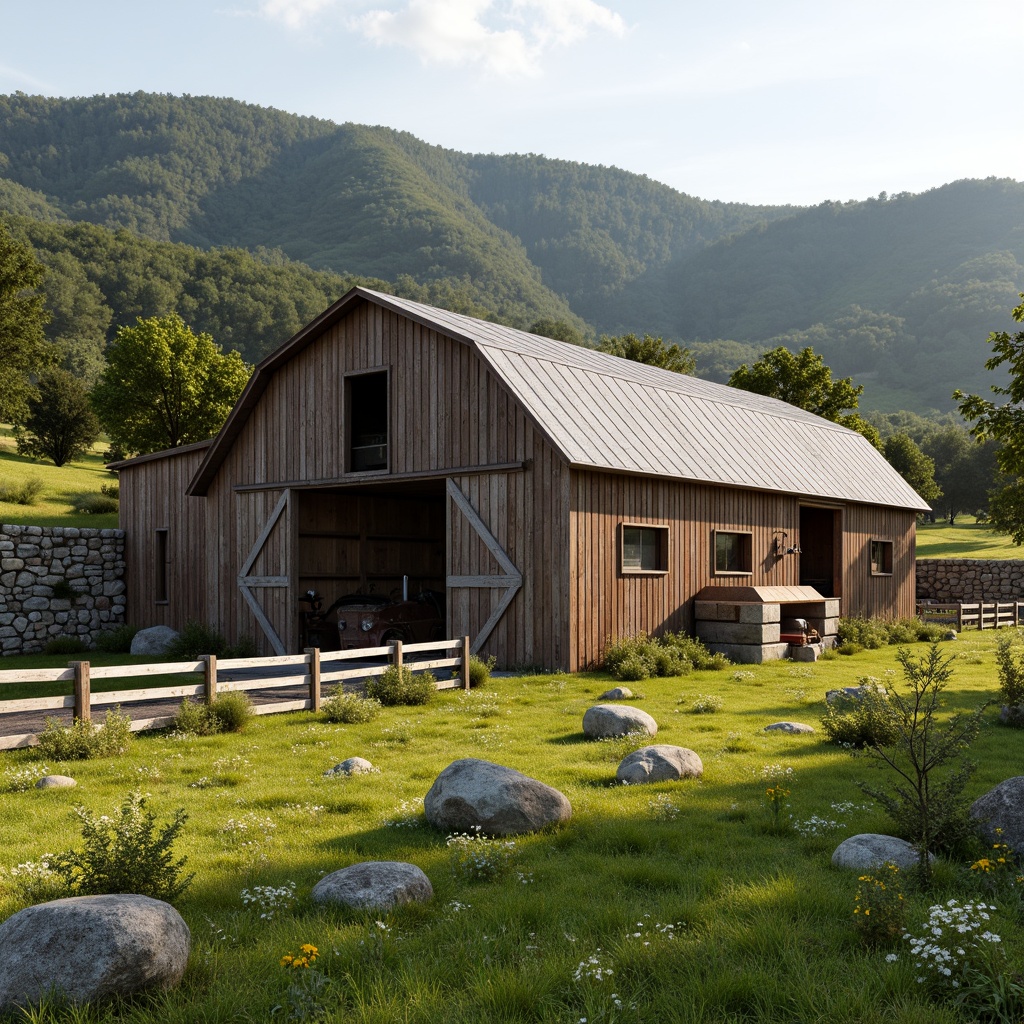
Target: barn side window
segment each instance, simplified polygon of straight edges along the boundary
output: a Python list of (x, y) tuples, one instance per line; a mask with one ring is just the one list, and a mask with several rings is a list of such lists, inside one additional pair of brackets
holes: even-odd
[(882, 540), (870, 540), (870, 567), (871, 575), (892, 575), (893, 553), (893, 542)]
[(154, 599), (156, 603), (165, 603), (169, 602), (168, 581), (168, 529), (155, 529), (155, 554)]
[(748, 532), (736, 532), (715, 530), (714, 535), (714, 571), (716, 575), (739, 574), (752, 574), (752, 535)]
[(389, 403), (388, 372), (384, 370), (348, 376), (345, 381), (347, 418), (349, 444), (347, 468), (351, 473), (388, 470), (388, 443)]
[(651, 573), (665, 573), (668, 569), (668, 527), (627, 524), (621, 524), (621, 570), (624, 574)]

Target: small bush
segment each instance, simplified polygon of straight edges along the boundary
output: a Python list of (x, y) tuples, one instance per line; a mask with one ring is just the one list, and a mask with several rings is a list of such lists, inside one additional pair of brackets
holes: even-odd
[(655, 658), (656, 641), (645, 633), (639, 633), (633, 636), (620, 638), (614, 641), (609, 640), (605, 650), (604, 667), (618, 679), (628, 681), (637, 681), (656, 675), (657, 665)]
[(1020, 635), (1002, 635), (997, 646), (996, 659), (998, 671), (1001, 704), (1009, 708), (1024, 707), (1024, 652), (1021, 648)]
[(355, 693), (348, 693), (338, 690), (333, 693), (322, 702), (320, 711), (326, 720), (333, 723), (360, 724), (373, 720), (379, 713), (382, 707), (381, 703), (378, 699), (364, 697)]
[(890, 744), (897, 739), (897, 728), (893, 719), (888, 697), (878, 689), (876, 681), (870, 677), (862, 677), (858, 682), (868, 688), (862, 697), (840, 697), (829, 703), (822, 718), (822, 728), (830, 742), (843, 746), (858, 748), (869, 746)]
[(188, 620), (178, 636), (168, 645), (167, 654), (169, 660), (195, 660), (204, 655), (214, 655), (220, 657), (227, 646), (224, 636), (213, 628), (195, 620)]
[(44, 483), (41, 478), (33, 477), (20, 483), (0, 484), (0, 502), (4, 502), (26, 506), (34, 505), (44, 490)]
[(681, 633), (667, 633), (657, 640), (642, 632), (633, 636), (620, 638), (607, 643), (603, 666), (618, 679), (625, 681), (638, 681), (655, 676), (664, 677), (684, 675), (693, 669), (721, 670), (731, 664), (722, 654), (713, 654), (698, 640)]
[(469, 683), (471, 688), (477, 688), (485, 686), (490, 678), (491, 672), (494, 668), (496, 663), (496, 659), (493, 655), (486, 659), (482, 659), (474, 655), (471, 655), (469, 665)]
[(703, 670), (722, 670), (730, 666), (728, 658), (719, 653), (713, 653), (698, 639), (682, 633), (674, 633), (668, 632), (661, 639), (661, 644), (668, 648), (690, 663), (694, 669)]
[(366, 681), (366, 696), (375, 699), (385, 706), (410, 705), (421, 705), (430, 702), (436, 694), (436, 682), (434, 676), (428, 672), (416, 675), (405, 665), (401, 666), (391, 666), (380, 676), (372, 677)]
[(113, 654), (126, 654), (130, 653), (132, 641), (139, 628), (125, 624), (99, 634), (94, 639), (96, 649), (104, 653)]
[[(877, 620), (851, 617), (839, 619), (838, 636), (840, 653), (856, 653), (864, 649), (876, 649), (889, 645), (903, 645), (919, 642), (934, 642), (944, 639), (949, 627), (934, 623), (926, 623), (916, 617), (892, 620)], [(851, 645), (848, 650), (842, 650), (847, 645)]]
[(244, 659), (257, 657), (259, 652), (254, 638), (247, 635), (242, 635), (235, 644), (224, 647), (218, 656), (227, 659)]
[(119, 482), (101, 484), (100, 493), (105, 496), (119, 501)]
[(178, 732), (201, 736), (206, 736), (224, 732), (241, 732), (253, 716), (252, 704), (247, 695), (240, 691), (230, 691), (216, 696), (211, 704), (197, 703), (185, 697), (174, 720), (174, 729)]
[(119, 500), (100, 493), (73, 494), (69, 500), (74, 512), (82, 514), (107, 514), (119, 512)]
[(690, 706), (690, 712), (693, 714), (711, 714), (719, 712), (724, 705), (723, 699), (719, 696), (715, 695), (698, 695), (692, 702)]
[(617, 667), (613, 673), (618, 680), (625, 681), (641, 681), (654, 675), (656, 671), (656, 664), (638, 653), (632, 653), (617, 663)]
[(835, 649), (838, 655), (851, 656), (862, 652), (864, 648), (862, 644), (849, 640), (840, 642)]
[(40, 733), (38, 750), (44, 758), (61, 761), (79, 760), (108, 756), (115, 756), (125, 753), (131, 742), (130, 718), (117, 707), (107, 710), (103, 726), (97, 727), (90, 721), (75, 719), (71, 726), (65, 726), (57, 719), (47, 717), (45, 729)]
[(840, 652), (845, 653), (842, 649), (846, 644), (858, 645), (860, 649), (876, 649), (888, 645), (889, 641), (884, 623), (878, 620), (850, 617), (840, 619), (838, 629), (838, 636)]
[(157, 829), (155, 815), (145, 808), (145, 797), (133, 792), (112, 815), (98, 816), (81, 806), (74, 811), (82, 826), (83, 849), (66, 851), (53, 857), (49, 865), (75, 895), (131, 893), (169, 901), (182, 894), (192, 881), (193, 875), (181, 876), (187, 858), (173, 860), (172, 846), (188, 818), (183, 809), (178, 809), (169, 824)]
[(50, 655), (70, 655), (79, 654), (88, 650), (87, 645), (78, 637), (65, 635), (56, 637), (47, 642), (43, 648), (43, 654)]
[(889, 861), (880, 869), (877, 876), (868, 874), (859, 877), (859, 883), (854, 899), (854, 925), (863, 943), (869, 946), (883, 945), (899, 938), (905, 932), (905, 905), (901, 878), (898, 866)]

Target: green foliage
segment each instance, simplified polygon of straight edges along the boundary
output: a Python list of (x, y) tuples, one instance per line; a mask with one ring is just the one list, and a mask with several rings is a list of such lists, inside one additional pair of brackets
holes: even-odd
[(95, 636), (94, 641), (96, 650), (108, 654), (130, 654), (132, 640), (138, 631), (138, 627), (123, 624), (112, 629), (102, 632)]
[(925, 454), (907, 434), (896, 433), (884, 441), (883, 454), (889, 463), (918, 494), (925, 501), (932, 502), (939, 498), (941, 491), (935, 480), (935, 461)]
[(84, 641), (75, 636), (58, 636), (48, 641), (43, 648), (43, 653), (47, 655), (73, 655), (85, 652), (88, 648)]
[(216, 695), (212, 703), (195, 703), (187, 697), (183, 699), (174, 721), (175, 732), (200, 736), (213, 735), (224, 732), (241, 732), (251, 720), (254, 714), (251, 701), (245, 691), (229, 691)]
[(79, 459), (90, 449), (100, 433), (99, 423), (89, 404), (88, 394), (82, 382), (66, 370), (56, 367), (44, 369), (39, 377), (34, 394), (27, 401), (27, 416), (17, 426), (15, 435), (19, 454), (40, 459), (48, 459), (59, 467), (71, 461)]
[(132, 741), (131, 721), (128, 715), (121, 712), (119, 706), (107, 710), (103, 725), (98, 727), (91, 721), (75, 719), (70, 726), (65, 726), (57, 719), (47, 717), (45, 729), (38, 735), (39, 742), (38, 751), (44, 759), (65, 761), (117, 756), (126, 753)]
[(654, 638), (642, 632), (635, 635), (607, 641), (604, 657), (603, 667), (621, 681), (638, 681), (654, 677), (670, 677), (684, 675), (695, 669), (722, 669), (730, 663), (723, 655), (713, 654), (698, 640), (681, 633), (667, 633), (659, 638)]
[(83, 807), (77, 807), (74, 812), (81, 824), (83, 849), (69, 850), (54, 857), (50, 865), (75, 895), (119, 893), (139, 894), (166, 901), (171, 901), (184, 893), (194, 876), (181, 874), (187, 858), (174, 859), (172, 848), (187, 819), (186, 811), (178, 809), (170, 823), (158, 828), (155, 814), (146, 809), (146, 797), (134, 792), (112, 814), (99, 816)]
[(884, 865), (877, 875), (861, 875), (854, 899), (854, 926), (862, 942), (870, 947), (888, 944), (902, 936), (906, 926), (906, 907), (901, 876), (898, 866), (890, 862)]
[(366, 697), (377, 700), (384, 706), (411, 705), (421, 705), (429, 703), (437, 695), (436, 681), (432, 673), (426, 672), (416, 674), (407, 666), (390, 665), (381, 675), (368, 678), (365, 685)]
[(475, 655), (470, 655), (469, 670), (469, 682), (471, 688), (479, 688), (486, 685), (496, 664), (496, 658), (493, 656), (483, 659)]
[(90, 515), (103, 515), (119, 512), (119, 500), (115, 497), (99, 493), (85, 493), (73, 495), (68, 499), (73, 512)]
[(320, 710), (323, 717), (331, 723), (359, 724), (371, 721), (378, 715), (382, 707), (381, 702), (377, 699), (365, 697), (357, 693), (345, 692), (339, 688), (322, 702)]
[(167, 647), (167, 656), (169, 660), (182, 660), (193, 661), (205, 655), (214, 655), (220, 657), (227, 648), (227, 642), (224, 636), (214, 628), (196, 620), (189, 620)]
[(107, 366), (93, 391), (93, 403), (112, 442), (131, 454), (142, 454), (208, 439), (218, 431), (245, 385), (251, 371), (235, 350), (224, 355), (208, 334), (195, 334), (176, 313), (161, 317), (139, 318), (133, 327), (121, 327), (107, 353)]
[(840, 648), (850, 648), (839, 653), (857, 653), (857, 650), (876, 649), (889, 645), (898, 645), (919, 642), (934, 642), (944, 639), (949, 627), (934, 623), (926, 623), (916, 618), (888, 620), (844, 617), (839, 620), (837, 635)]
[(903, 834), (916, 844), (920, 857), (919, 866), (923, 878), (930, 878), (929, 851), (954, 848), (973, 834), (963, 793), (977, 765), (967, 757), (968, 748), (977, 736), (987, 701), (969, 712), (958, 712), (941, 722), (942, 695), (952, 674), (952, 657), (943, 658), (938, 644), (932, 644), (925, 655), (916, 659), (903, 647), (896, 654), (910, 693), (905, 697), (894, 691), (878, 709), (885, 718), (890, 735), (875, 738), (864, 747), (864, 757), (887, 774), (888, 787), (861, 784), (862, 790), (878, 802)]
[(830, 742), (853, 749), (860, 749), (876, 744), (887, 744), (895, 742), (899, 735), (889, 707), (889, 696), (881, 690), (876, 679), (862, 676), (858, 681), (863, 692), (858, 696), (835, 696), (827, 705), (821, 721), (823, 731)]
[(39, 477), (34, 477), (15, 483), (0, 484), (0, 502), (4, 502), (26, 506), (34, 505), (44, 490), (44, 483)]
[(609, 354), (683, 374), (691, 375), (695, 373), (696, 365), (694, 357), (690, 351), (675, 344), (665, 343), (662, 338), (645, 334), (642, 339), (631, 333), (617, 337), (604, 336), (600, 339), (598, 350)]
[(1001, 703), (1008, 708), (1024, 708), (1024, 651), (1022, 647), (1020, 635), (1004, 635), (999, 638), (996, 654), (996, 660), (998, 671)]

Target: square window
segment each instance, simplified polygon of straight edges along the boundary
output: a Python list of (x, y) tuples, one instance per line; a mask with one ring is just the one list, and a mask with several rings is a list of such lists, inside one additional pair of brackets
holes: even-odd
[(668, 528), (660, 526), (646, 526), (630, 524), (621, 524), (621, 572), (631, 574), (648, 572), (659, 573), (667, 572), (668, 564)]
[(716, 531), (714, 533), (714, 570), (716, 575), (737, 574), (752, 574), (752, 535), (747, 532)]
[(893, 553), (893, 541), (873, 540), (870, 543), (870, 567), (871, 575), (892, 575)]

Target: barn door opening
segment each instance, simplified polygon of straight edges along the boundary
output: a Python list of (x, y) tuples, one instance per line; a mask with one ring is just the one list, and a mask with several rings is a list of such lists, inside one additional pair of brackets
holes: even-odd
[[(510, 604), (522, 585), (522, 575), (486, 525), (478, 512), (456, 483), (450, 477), (447, 482), (447, 492), (456, 509), (464, 518), (499, 568), (498, 573), (482, 573), (474, 575), (449, 575), (446, 582), (449, 592), (461, 588), (491, 589), (502, 591), (492, 608), (490, 614), (471, 641), (471, 650), (474, 654), (479, 652)], [(449, 551), (449, 566), (454, 557)]]
[[(238, 573), (237, 584), (241, 595), (276, 654), (281, 655), (288, 653), (281, 633), (286, 630), (289, 577), (288, 556), (288, 531), (291, 490), (285, 489), (265, 520)], [(267, 501), (266, 492), (252, 492), (238, 498), (252, 502)], [(252, 517), (260, 515), (256, 508), (248, 510), (250, 515), (241, 517), (243, 522), (256, 522)]]
[(841, 510), (809, 506), (800, 506), (800, 585), (812, 587), (824, 597), (839, 597), (841, 588), (840, 556), (841, 548)]

